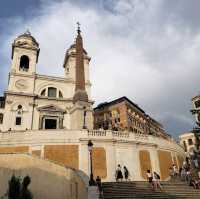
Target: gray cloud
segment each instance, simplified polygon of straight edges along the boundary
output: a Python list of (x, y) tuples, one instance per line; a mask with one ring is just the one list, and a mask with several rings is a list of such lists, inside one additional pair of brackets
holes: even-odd
[[(65, 51), (74, 40), (76, 25), (76, 21), (81, 21), (85, 47), (92, 58), (90, 70), (93, 85), (92, 89), (93, 97), (96, 100), (96, 104), (116, 98), (125, 95), (145, 109), (146, 112), (162, 122), (169, 132), (176, 135), (182, 131), (190, 130), (194, 124), (193, 119), (189, 111), (191, 108), (191, 98), (198, 93), (199, 89), (200, 59), (198, 55), (200, 47), (200, 39), (199, 22), (198, 1), (193, 0), (188, 3), (190, 1), (133, 0), (101, 1), (90, 3), (90, 1), (79, 2), (69, 1), (49, 1), (43, 0), (41, 8), (36, 16), (31, 20), (21, 19), (17, 20), (9, 31), (13, 32), (2, 36), (5, 41), (0, 52), (4, 55), (4, 59), (0, 64), (6, 64), (4, 68), (0, 69), (6, 77), (9, 66), (8, 62), (11, 50), (10, 45), (13, 39), (27, 27), (30, 27), (32, 33), (40, 43), (41, 51), (38, 66), (38, 72), (54, 75), (63, 75), (62, 65)], [(0, 83), (5, 85), (6, 79), (4, 78)]]

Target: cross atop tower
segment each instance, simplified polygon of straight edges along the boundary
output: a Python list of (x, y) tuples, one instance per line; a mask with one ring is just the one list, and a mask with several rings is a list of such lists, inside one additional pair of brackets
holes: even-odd
[(81, 33), (80, 26), (81, 25), (78, 21), (77, 24), (77, 31), (79, 35)]

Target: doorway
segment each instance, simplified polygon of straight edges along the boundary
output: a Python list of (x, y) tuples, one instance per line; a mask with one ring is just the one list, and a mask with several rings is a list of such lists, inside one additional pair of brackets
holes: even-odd
[(57, 119), (45, 119), (45, 129), (57, 129)]

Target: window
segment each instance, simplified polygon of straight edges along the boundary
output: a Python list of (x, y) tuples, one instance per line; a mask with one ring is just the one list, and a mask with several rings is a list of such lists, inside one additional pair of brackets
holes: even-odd
[(21, 125), (21, 117), (17, 116), (16, 119), (16, 125)]
[(188, 139), (188, 145), (193, 145), (193, 140), (192, 139)]
[(198, 101), (195, 101), (195, 106), (196, 108), (200, 108), (200, 100), (196, 100)]
[(57, 127), (57, 119), (45, 119), (45, 129), (56, 129)]
[(59, 92), (59, 98), (63, 98), (63, 96), (60, 90)]
[(55, 98), (63, 98), (63, 95), (61, 91), (54, 87), (50, 87), (43, 89), (40, 94), (41, 96), (45, 96)]
[(28, 71), (29, 67), (29, 60), (28, 56), (24, 55), (22, 57), (21, 55), (20, 62), (20, 70), (24, 71)]
[(187, 148), (186, 141), (183, 141), (184, 151), (187, 152)]
[(5, 106), (5, 98), (4, 97), (0, 97), (0, 108), (4, 108)]
[(22, 105), (18, 105), (18, 109), (22, 109)]
[(4, 123), (3, 122), (3, 115), (4, 114), (0, 113), (0, 124)]
[(49, 87), (48, 90), (48, 97), (56, 97), (56, 95), (57, 89), (52, 87)]
[(46, 92), (46, 89), (44, 89), (43, 91), (42, 89), (41, 96), (45, 96)]

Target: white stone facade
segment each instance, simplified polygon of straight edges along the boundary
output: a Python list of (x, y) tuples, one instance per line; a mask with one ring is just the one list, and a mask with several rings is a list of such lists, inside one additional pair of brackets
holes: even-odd
[(0, 148), (5, 146), (9, 147), (18, 146), (28, 146), (30, 155), (35, 150), (41, 150), (41, 158), (45, 158), (44, 155), (44, 146), (47, 145), (77, 145), (79, 150), (79, 161), (78, 169), (89, 175), (90, 173), (89, 153), (87, 143), (88, 145), (88, 140), (92, 140), (94, 147), (101, 147), (105, 149), (106, 153), (106, 164), (107, 176), (102, 181), (115, 181), (115, 172), (118, 164), (122, 165), (122, 166), (126, 165), (129, 170), (131, 180), (145, 180), (141, 175), (141, 164), (139, 158), (139, 150), (145, 150), (149, 151), (150, 155), (152, 170), (160, 173), (160, 165), (157, 152), (159, 150), (168, 151), (171, 155), (171, 162), (175, 164), (173, 157), (175, 157), (178, 167), (182, 166), (177, 160), (178, 156), (184, 157), (184, 151), (182, 147), (172, 140), (167, 140), (162, 138), (149, 135), (142, 135), (140, 134), (109, 131), (90, 130), (83, 130), (79, 131), (73, 130), (35, 130), (31, 131), (28, 131), (0, 133)]
[[(39, 54), (39, 45), (32, 36), (31, 36), (29, 32), (21, 35), (13, 41), (11, 70), (9, 76), (9, 81), (7, 90), (5, 92), (5, 107), (0, 108), (0, 111), (3, 115), (3, 120), (0, 126), (0, 131), (17, 130), (25, 130), (27, 129), (36, 130), (45, 128), (45, 123), (51, 120), (55, 120), (56, 129), (79, 129), (80, 125), (76, 126), (72, 125), (78, 118), (75, 119), (71, 114), (74, 107), (73, 101), (72, 101), (75, 89), (75, 81), (76, 61), (74, 56), (75, 52), (75, 47), (72, 45), (66, 54), (67, 59), (64, 63), (65, 73), (63, 78), (37, 74), (36, 66)], [(85, 81), (86, 89), (89, 99), (90, 104), (92, 104), (90, 91), (91, 85), (89, 78), (89, 57), (85, 55), (84, 68), (85, 66)], [(92, 129), (93, 125), (92, 107), (91, 106), (87, 108), (86, 121), (87, 128)], [(28, 59), (28, 63), (22, 61), (23, 56)], [(19, 105), (21, 108), (19, 111)], [(17, 122), (17, 116), (19, 121)], [(79, 121), (80, 123), (84, 121)]]

